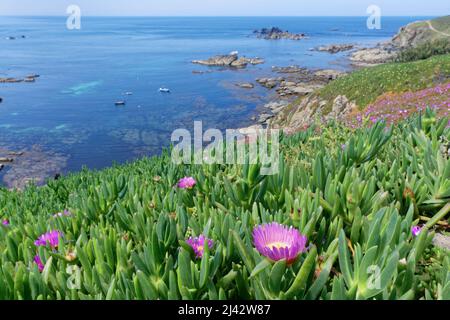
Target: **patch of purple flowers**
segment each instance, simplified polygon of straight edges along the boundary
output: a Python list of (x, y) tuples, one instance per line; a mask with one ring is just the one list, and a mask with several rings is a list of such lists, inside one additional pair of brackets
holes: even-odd
[(53, 248), (57, 248), (59, 244), (59, 239), (62, 238), (63, 234), (59, 231), (58, 230), (54, 230), (49, 232), (48, 232), (40, 236), (34, 243), (37, 246), (45, 246), (49, 245)]
[(207, 238), (203, 235), (198, 236), (200, 237), (194, 237), (196, 238), (190, 237), (190, 238), (186, 240), (186, 243), (191, 246), (195, 253), (198, 258), (201, 258), (203, 255), (205, 246), (207, 245), (209, 249), (213, 249), (212, 248), (214, 244), (213, 240)]
[(192, 189), (196, 184), (196, 180), (192, 177), (185, 177), (181, 179), (180, 179), (177, 185), (179, 189)]

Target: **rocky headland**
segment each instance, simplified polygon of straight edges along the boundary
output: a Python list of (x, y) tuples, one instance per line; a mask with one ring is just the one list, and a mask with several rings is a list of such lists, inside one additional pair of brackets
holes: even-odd
[[(319, 92), (332, 81), (334, 81), (347, 73), (336, 70), (311, 70), (294, 65), (285, 67), (273, 67), (271, 76), (258, 78), (256, 82), (269, 90), (273, 90), (274, 96), (273, 100), (265, 105), (259, 115), (252, 118), (259, 125), (272, 128), (282, 128), (288, 133), (297, 131), (309, 126), (318, 119), (323, 122), (334, 121), (343, 121), (360, 110), (360, 106), (345, 94), (337, 92), (331, 97), (324, 98)], [(450, 16), (429, 21), (421, 21), (410, 24), (400, 29), (398, 33), (390, 40), (368, 48), (360, 48), (355, 44), (334, 44), (318, 47), (311, 50), (333, 53), (350, 51), (348, 58), (352, 66), (356, 69), (384, 64), (393, 61), (401, 50), (408, 48), (413, 48), (428, 41), (445, 38), (445, 32), (439, 32), (435, 26), (439, 25), (441, 30), (447, 30), (442, 26), (449, 26)]]
[(401, 28), (397, 34), (393, 38), (386, 42), (377, 44), (375, 47), (361, 49), (352, 53), (350, 59), (355, 67), (364, 67), (373, 66), (393, 61), (401, 50), (410, 49), (429, 42), (442, 39), (450, 41), (450, 16), (446, 16), (431, 20), (413, 22)]

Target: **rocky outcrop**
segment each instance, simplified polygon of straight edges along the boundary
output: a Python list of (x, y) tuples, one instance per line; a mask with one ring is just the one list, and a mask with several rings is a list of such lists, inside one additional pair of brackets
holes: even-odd
[(313, 92), (318, 89), (322, 88), (325, 85), (321, 83), (301, 83), (303, 82), (298, 83), (291, 81), (282, 81), (276, 91), (281, 96), (292, 95), (296, 95), (300, 96), (312, 93)]
[(298, 96), (309, 94), (322, 87), (331, 81), (345, 74), (345, 73), (341, 71), (328, 69), (315, 71), (297, 66), (290, 66), (286, 67), (273, 67), (272, 71), (282, 74), (282, 76), (274, 78), (260, 78), (256, 80), (259, 84), (269, 89), (276, 88), (278, 95), (282, 97), (291, 95)]
[(0, 83), (11, 83), (30, 82), (35, 82), (36, 80), (36, 78), (40, 77), (40, 76), (36, 74), (31, 74), (33, 75), (27, 75), (26, 77), (22, 78), (14, 78), (10, 77), (4, 78), (0, 78)]
[(303, 33), (291, 33), (288, 31), (284, 31), (281, 29), (277, 27), (273, 27), (271, 28), (264, 28), (259, 30), (255, 30), (254, 33), (258, 39), (259, 38), (260, 38), (268, 40), (277, 40), (282, 39), (297, 40), (301, 40), (306, 38), (306, 35)]
[(342, 121), (351, 113), (357, 110), (358, 108), (356, 104), (348, 99), (347, 97), (343, 95), (338, 95), (333, 102), (332, 108), (331, 112), (324, 116), (327, 121), (335, 120)]
[(332, 54), (336, 54), (337, 53), (351, 50), (355, 48), (355, 45), (353, 44), (333, 44), (331, 45), (325, 46), (321, 46), (316, 48), (316, 51), (327, 52)]
[(253, 58), (239, 57), (237, 53), (233, 53), (226, 55), (219, 55), (211, 57), (205, 60), (195, 60), (191, 63), (209, 66), (229, 67), (238, 68), (245, 68), (249, 64), (255, 65), (264, 63), (264, 60), (260, 58)]
[(253, 89), (254, 87), (255, 86), (251, 83), (239, 83), (235, 85), (239, 87), (241, 88), (248, 89)]
[(323, 69), (325, 70), (320, 70), (315, 72), (314, 74), (316, 78), (324, 81), (328, 81), (335, 80), (340, 77), (346, 75), (346, 72), (341, 71), (332, 69)]
[(349, 114), (357, 110), (358, 106), (343, 95), (338, 96), (332, 102), (322, 99), (315, 94), (312, 94), (305, 97), (298, 102), (295, 102), (284, 108), (274, 117), (270, 120), (269, 127), (282, 129), (287, 133), (292, 133), (310, 126), (317, 120), (324, 122), (336, 121), (345, 121)]
[(351, 61), (354, 66), (364, 67), (369, 66), (373, 66), (385, 63), (393, 60), (396, 56), (398, 51), (396, 49), (386, 45), (373, 48), (365, 48), (357, 51), (352, 54), (350, 58)]
[(264, 87), (271, 89), (277, 86), (280, 81), (284, 79), (281, 78), (260, 78), (256, 79), (256, 83), (257, 82)]

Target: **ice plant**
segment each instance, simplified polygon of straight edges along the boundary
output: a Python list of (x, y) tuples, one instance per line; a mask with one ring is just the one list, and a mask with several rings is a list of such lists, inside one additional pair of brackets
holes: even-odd
[(53, 231), (48, 232), (40, 236), (34, 243), (37, 246), (47, 246), (48, 243), (53, 248), (59, 247), (58, 246), (59, 242), (59, 238), (63, 236), (61, 232), (57, 230), (53, 230)]
[(44, 264), (43, 264), (41, 259), (39, 255), (36, 255), (34, 258), (34, 262), (38, 267), (39, 271), (42, 272), (44, 268)]
[(261, 225), (254, 228), (253, 233), (253, 242), (257, 250), (263, 255), (273, 261), (278, 261), (284, 259), (286, 259), (288, 265), (292, 264), (301, 253), (306, 251), (306, 244), (307, 240), (306, 236), (301, 235), (299, 231), (291, 227), (288, 227), (275, 222), (272, 223)]
[(413, 226), (411, 230), (413, 236), (416, 237), (419, 235), (422, 229), (420, 226)]
[(191, 237), (185, 241), (187, 244), (192, 247), (197, 257), (200, 258), (203, 256), (205, 244), (206, 246), (207, 244), (209, 249), (212, 249), (214, 243), (213, 240), (207, 238), (203, 235), (198, 236), (200, 237), (194, 237), (196, 238)]
[(191, 189), (195, 186), (196, 182), (196, 180), (192, 177), (185, 177), (181, 179), (180, 179), (177, 185), (179, 189)]

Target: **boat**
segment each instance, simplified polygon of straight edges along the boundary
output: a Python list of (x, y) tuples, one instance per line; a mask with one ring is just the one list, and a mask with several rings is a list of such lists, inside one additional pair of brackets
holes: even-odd
[(115, 105), (118, 106), (122, 106), (126, 104), (126, 102), (124, 101), (119, 101), (115, 102)]
[(162, 88), (164, 87), (160, 88), (159, 87), (159, 91), (163, 93), (170, 93), (170, 89), (166, 88)]
[(129, 95), (127, 96), (133, 95), (133, 92), (125, 92), (125, 95)]

